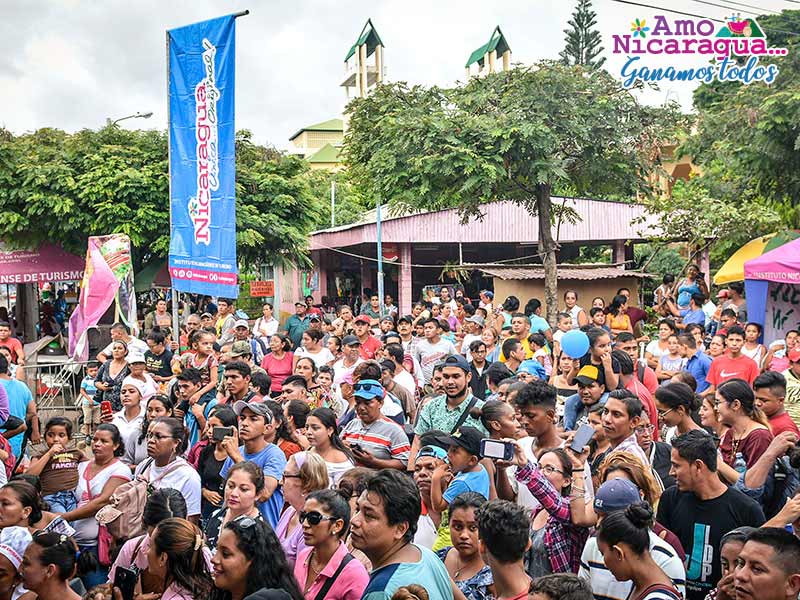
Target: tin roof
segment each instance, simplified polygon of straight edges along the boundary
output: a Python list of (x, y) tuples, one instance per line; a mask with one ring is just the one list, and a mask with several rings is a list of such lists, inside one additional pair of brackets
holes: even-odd
[(498, 55), (502, 55), (507, 50), (511, 49), (498, 25), (493, 31), (492, 35), (487, 43), (472, 52), (468, 59), (465, 67), (469, 67), (477, 62), (482, 69), (484, 60), (486, 53), (496, 50)]
[[(387, 243), (433, 243), (452, 242), (475, 243), (517, 243), (536, 244), (538, 237), (538, 218), (530, 214), (525, 207), (510, 201), (498, 201), (481, 207), (483, 218), (472, 218), (466, 223), (461, 223), (461, 217), (455, 208), (430, 212), (394, 213), (385, 205), (382, 210), (382, 242)], [(661, 233), (657, 221), (651, 217), (642, 224), (632, 224), (635, 219), (646, 216), (644, 207), (640, 204), (577, 198), (552, 197), (553, 204), (571, 207), (581, 218), (575, 223), (564, 220), (558, 228), (558, 241), (563, 243), (578, 242), (612, 242), (616, 240), (646, 241), (649, 237)], [(370, 210), (360, 222), (311, 233), (311, 249), (338, 248), (376, 242), (375, 212)]]
[(306, 131), (340, 132), (343, 132), (343, 119), (336, 118), (304, 127), (300, 129), (289, 138), (290, 142)]
[[(637, 271), (626, 270), (620, 267), (602, 264), (578, 265), (557, 265), (559, 280), (581, 280), (585, 281), (603, 279), (612, 279), (624, 277), (634, 277), (642, 279), (653, 277), (651, 275)], [(544, 279), (545, 275), (543, 266), (537, 265), (515, 265), (511, 266), (495, 265), (475, 265), (465, 264), (462, 268), (472, 268), (480, 271), (490, 276), (505, 280), (527, 280)]]

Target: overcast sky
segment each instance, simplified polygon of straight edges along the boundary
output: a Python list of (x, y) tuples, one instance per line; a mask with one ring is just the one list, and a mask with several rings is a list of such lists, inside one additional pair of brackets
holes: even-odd
[[(107, 118), (115, 119), (138, 111), (155, 113), (151, 120), (128, 120), (124, 127), (166, 128), (165, 69), (165, 29), (249, 8), (252, 14), (237, 21), (237, 128), (252, 129), (258, 142), (285, 148), (289, 136), (302, 126), (339, 116), (344, 106), (343, 58), (369, 16), (385, 44), (388, 79), (413, 83), (447, 85), (464, 78), (464, 64), (470, 52), (487, 41), (495, 25), (500, 25), (512, 49), (514, 61), (527, 63), (556, 57), (563, 46), (563, 32), (576, 0), (506, 0), (499, 2), (468, 0), (292, 0), (233, 0), (229, 2), (205, 0), (102, 0), (0, 0), (0, 124), (17, 133), (48, 126), (72, 131), (102, 126)], [(610, 53), (613, 33), (629, 33), (631, 20), (667, 13), (605, 0), (594, 1), (610, 71), (618, 73), (625, 58)], [(690, 0), (635, 0), (641, 3), (722, 19), (734, 12)], [(662, 102), (667, 95), (690, 108), (692, 84), (673, 83), (645, 96), (646, 102)], [(786, 0), (736, 0), (768, 9), (800, 8)]]

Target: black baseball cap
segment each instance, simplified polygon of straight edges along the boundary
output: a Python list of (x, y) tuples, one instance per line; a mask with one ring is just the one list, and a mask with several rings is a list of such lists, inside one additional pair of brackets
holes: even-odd
[(413, 324), (414, 319), (412, 315), (405, 315), (401, 317), (397, 320), (398, 323), (402, 322), (406, 322), (410, 324)]
[(443, 367), (456, 367), (460, 368), (467, 373), (470, 373), (471, 369), (469, 364), (464, 356), (453, 354), (444, 359), (443, 363)]
[(343, 337), (341, 341), (343, 346), (361, 345), (361, 343), (357, 336), (350, 334)]
[(463, 426), (447, 438), (447, 440), (450, 446), (456, 445), (466, 449), (470, 454), (480, 456), (480, 449), (481, 441), (484, 437), (483, 433), (479, 430), (473, 427), (467, 426)]

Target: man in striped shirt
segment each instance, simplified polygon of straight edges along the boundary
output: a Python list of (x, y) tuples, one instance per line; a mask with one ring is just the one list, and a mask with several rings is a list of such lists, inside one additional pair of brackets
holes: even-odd
[(344, 442), (349, 445), (359, 465), (376, 469), (389, 468), (405, 470), (408, 462), (410, 447), (408, 438), (400, 424), (382, 415), (381, 408), (384, 401), (385, 390), (377, 380), (365, 379), (354, 383), (355, 418), (346, 425), (341, 435)]

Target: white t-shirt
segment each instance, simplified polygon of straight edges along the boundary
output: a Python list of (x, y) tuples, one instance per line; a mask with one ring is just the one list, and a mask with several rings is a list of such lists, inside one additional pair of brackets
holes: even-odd
[(394, 382), (405, 389), (413, 396), (415, 392), (416, 388), (416, 382), (413, 375), (404, 369), (401, 369), (400, 373), (396, 373), (393, 378)]
[(664, 354), (668, 352), (668, 350), (662, 350), (659, 346), (659, 340), (653, 340), (649, 342), (645, 349), (645, 353), (650, 353), (657, 361)]
[[(138, 338), (131, 336), (131, 339), (126, 343), (128, 348), (128, 353), (136, 349), (139, 353), (143, 354), (149, 350), (149, 348), (144, 341)], [(103, 349), (102, 353), (107, 357), (111, 358), (114, 341), (113, 341)]]
[(336, 359), (327, 347), (323, 347), (318, 353), (311, 353), (301, 346), (294, 353), (296, 358), (307, 357), (311, 358), (318, 368), (327, 365)]
[[(179, 457), (164, 467), (158, 467), (149, 460), (144, 461), (137, 466), (136, 475), (140, 475), (149, 467), (147, 477), (155, 489), (172, 488), (180, 491), (186, 500), (187, 510), (187, 516), (199, 515), (201, 511), (201, 483), (200, 476), (193, 466), (184, 459)], [(161, 477), (166, 471), (167, 475)]]
[(259, 317), (255, 322), (253, 326), (252, 332), (255, 337), (267, 338), (270, 337), (276, 333), (279, 325), (278, 320), (273, 317), (267, 322), (263, 317)]
[(123, 442), (123, 446), (126, 447), (131, 435), (138, 436), (141, 431), (141, 427), (144, 416), (144, 410), (140, 411), (139, 415), (130, 420), (126, 419), (124, 409), (114, 414), (111, 424), (115, 425), (119, 430)]
[(480, 335), (470, 334), (466, 334), (462, 341), (461, 348), (461, 352), (465, 357), (468, 362), (472, 361), (471, 353), (469, 349), (472, 342), (482, 339)]
[[(79, 474), (78, 484), (75, 491), (78, 501), (78, 507), (84, 506), (92, 499), (102, 494), (103, 489), (108, 481), (113, 478), (118, 478), (128, 482), (132, 479), (130, 468), (120, 460), (116, 460), (87, 481), (89, 465), (94, 464), (90, 461), (80, 462), (78, 466)], [(98, 531), (98, 524), (94, 515), (70, 522), (75, 531), (75, 541), (82, 545), (93, 545), (97, 543)]]
[(359, 357), (355, 363), (349, 367), (344, 366), (344, 358), (334, 363), (333, 367), (334, 371), (334, 384), (341, 384), (348, 375), (352, 375), (355, 368), (364, 361)]
[[(631, 592), (633, 585), (632, 581), (621, 582), (617, 580), (604, 564), (603, 557), (597, 546), (597, 538), (592, 536), (587, 541), (581, 556), (579, 571), (578, 575), (589, 583), (595, 597), (614, 600), (626, 600)], [(685, 582), (686, 578), (685, 567), (673, 547), (650, 530), (650, 552), (654, 561), (674, 583), (684, 598), (685, 596)]]
[(417, 530), (413, 539), (414, 544), (430, 549), (432, 549), (437, 537), (437, 529), (431, 517), (427, 514), (424, 514), (419, 517), (417, 525)]
[(348, 471), (354, 468), (354, 464), (349, 460), (342, 462), (333, 462), (325, 461), (330, 481), (330, 486), (332, 489), (336, 487), (343, 474)]
[(457, 354), (454, 345), (449, 341), (441, 337), (438, 342), (434, 344), (427, 339), (421, 340), (414, 350), (414, 355), (419, 361), (423, 374), (425, 382), (429, 383), (432, 378), (433, 370), (436, 364), (443, 361), (447, 356)]

